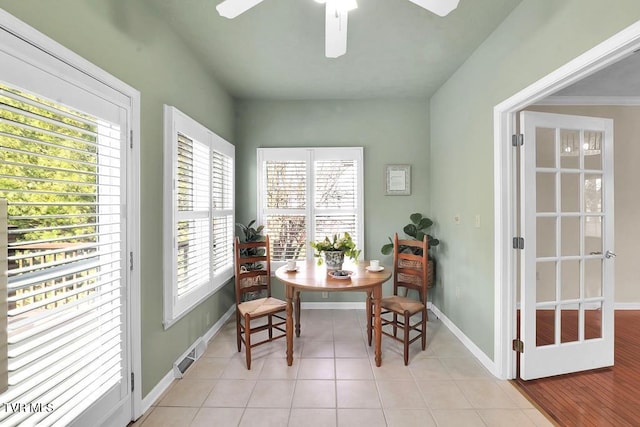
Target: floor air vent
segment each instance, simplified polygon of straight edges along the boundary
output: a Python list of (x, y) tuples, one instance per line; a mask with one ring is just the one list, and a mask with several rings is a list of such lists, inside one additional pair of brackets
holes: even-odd
[(205, 341), (200, 337), (193, 346), (188, 349), (186, 353), (181, 356), (173, 365), (173, 369), (175, 378), (182, 378), (185, 373), (194, 362), (200, 358), (206, 349), (206, 345)]

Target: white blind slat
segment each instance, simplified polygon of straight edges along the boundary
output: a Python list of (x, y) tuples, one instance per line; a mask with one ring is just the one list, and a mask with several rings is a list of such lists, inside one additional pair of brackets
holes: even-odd
[(278, 208), (283, 209), (305, 209), (307, 202), (306, 186), (307, 174), (307, 167), (305, 161), (266, 161), (265, 166), (266, 190), (267, 194), (266, 201), (266, 209), (273, 209)]
[(276, 261), (290, 259), (304, 259), (306, 255), (307, 240), (306, 237), (306, 217), (303, 215), (267, 215), (266, 220), (266, 228), (270, 237), (271, 255), (271, 260)]
[(324, 160), (315, 162), (315, 208), (322, 208), (355, 209), (357, 206), (357, 169), (355, 160)]

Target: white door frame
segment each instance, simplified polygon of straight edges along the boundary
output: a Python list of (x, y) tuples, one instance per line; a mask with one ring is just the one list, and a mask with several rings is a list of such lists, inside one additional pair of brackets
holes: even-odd
[[(142, 402), (141, 319), (140, 272), (140, 167), (140, 92), (50, 38), (7, 12), (0, 8), (0, 26), (63, 62), (72, 66), (89, 76), (122, 93), (129, 97), (131, 114), (128, 118), (132, 148), (127, 155), (128, 159), (126, 167), (128, 180), (125, 190), (128, 194), (127, 219), (127, 252), (131, 253), (130, 260), (133, 265), (128, 270), (127, 306), (128, 332), (128, 344), (129, 366), (135, 378), (135, 387), (132, 394), (131, 420), (135, 419), (143, 414)], [(125, 379), (129, 384), (132, 379)], [(109, 420), (95, 420), (105, 422)]]
[(516, 227), (518, 223), (517, 210), (518, 200), (516, 196), (516, 170), (514, 160), (514, 150), (511, 144), (511, 137), (515, 132), (518, 111), (591, 74), (606, 67), (631, 54), (640, 47), (640, 20), (524, 89), (494, 107), (494, 225), (495, 229), (494, 242), (495, 305), (494, 324), (494, 363), (496, 375), (503, 379), (514, 379), (516, 374), (516, 358), (510, 342), (517, 337), (516, 314), (517, 255), (512, 247), (512, 238), (516, 236)]

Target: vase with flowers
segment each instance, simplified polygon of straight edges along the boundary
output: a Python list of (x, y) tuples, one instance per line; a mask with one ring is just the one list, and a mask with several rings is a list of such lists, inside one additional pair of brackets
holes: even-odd
[(357, 263), (361, 250), (357, 249), (354, 241), (349, 233), (347, 232), (342, 234), (334, 234), (331, 239), (328, 236), (321, 240), (309, 243), (315, 252), (314, 255), (318, 260), (318, 265), (323, 264), (323, 256), (328, 270), (341, 270), (345, 255)]

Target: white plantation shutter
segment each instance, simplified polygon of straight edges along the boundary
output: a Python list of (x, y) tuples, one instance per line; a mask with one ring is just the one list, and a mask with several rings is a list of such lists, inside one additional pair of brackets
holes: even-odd
[(165, 194), (172, 195), (165, 200), (165, 311), (165, 327), (169, 327), (179, 318), (226, 283), (232, 277), (233, 257), (234, 208), (234, 147), (173, 107), (165, 106)]
[(304, 259), (306, 252), (306, 230), (307, 222), (306, 218), (307, 196), (307, 162), (303, 160), (284, 161), (280, 160), (269, 160), (264, 163), (264, 171), (266, 184), (265, 214), (263, 222), (269, 234), (272, 254), (270, 259), (277, 261), (288, 259)]
[(351, 235), (357, 244), (360, 240), (358, 218), (359, 205), (358, 200), (358, 165), (356, 160), (350, 159), (342, 160), (315, 160), (315, 199), (314, 219), (315, 229), (315, 239), (318, 240), (325, 236), (347, 232)]
[(223, 274), (225, 270), (229, 270), (233, 264), (234, 216), (234, 179), (233, 157), (219, 151), (213, 150), (212, 155), (213, 160), (212, 171), (213, 176), (212, 183), (212, 217), (213, 239), (213, 270), (214, 274)]
[(177, 139), (178, 145), (177, 168), (177, 247), (177, 298), (181, 297), (210, 281), (209, 259), (210, 255), (209, 211), (210, 165), (209, 148), (204, 144), (190, 139), (178, 132)]
[(8, 391), (2, 394), (3, 403), (32, 403), (43, 410), (14, 411), (4, 407), (0, 414), (0, 425), (66, 425), (91, 405), (105, 392), (123, 381), (124, 354), (123, 295), (126, 278), (124, 270), (125, 249), (123, 215), (123, 161), (121, 154), (126, 139), (119, 123), (74, 110), (11, 87), (0, 85), (0, 197), (8, 201), (8, 274), (7, 287)]
[(272, 252), (272, 260), (276, 262), (288, 259), (304, 259), (313, 257), (313, 253), (308, 245), (310, 240), (317, 240), (340, 233), (349, 232), (356, 242), (358, 248), (363, 249), (363, 195), (362, 148), (260, 148), (258, 152), (259, 185), (258, 192), (258, 218), (270, 237)]

